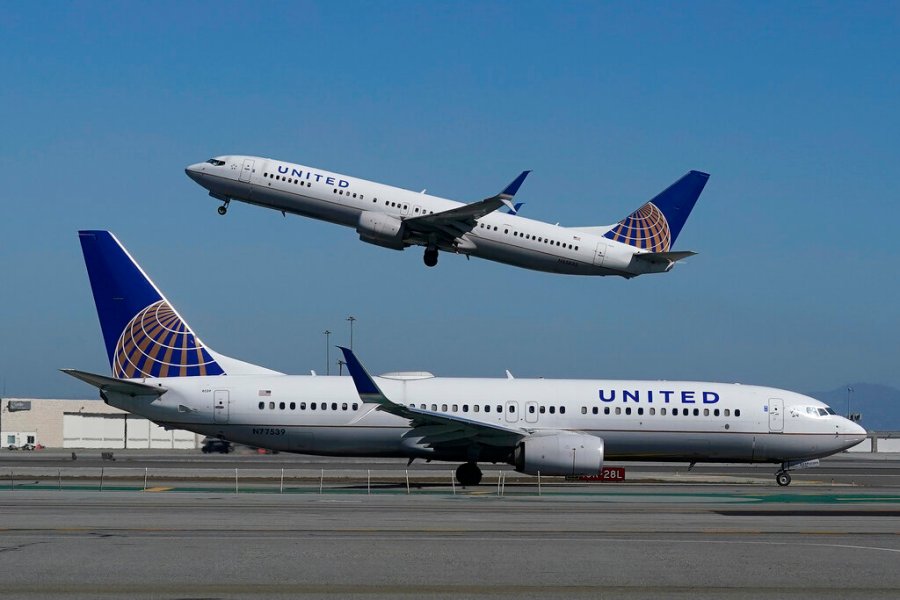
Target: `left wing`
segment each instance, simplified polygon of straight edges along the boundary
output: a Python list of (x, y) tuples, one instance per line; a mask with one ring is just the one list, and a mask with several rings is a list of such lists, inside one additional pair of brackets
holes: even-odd
[(517, 442), (532, 432), (521, 428), (487, 423), (466, 418), (423, 410), (396, 403), (387, 398), (353, 353), (347, 348), (338, 346), (344, 355), (346, 365), (363, 403), (378, 403), (378, 409), (409, 420), (412, 431), (404, 437), (421, 437), (420, 443), (434, 448), (475, 444), (514, 448)]
[(508, 207), (514, 215), (517, 208), (511, 201), (530, 171), (524, 171), (502, 191), (493, 197), (438, 213), (414, 217), (404, 220), (405, 227), (410, 232), (423, 235), (434, 234), (445, 237), (451, 242), (460, 236), (472, 230), (476, 224), (476, 220), (504, 206)]

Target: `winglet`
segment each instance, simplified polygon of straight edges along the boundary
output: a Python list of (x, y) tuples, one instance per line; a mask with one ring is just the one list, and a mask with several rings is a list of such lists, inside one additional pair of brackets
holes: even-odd
[(503, 202), (507, 207), (507, 214), (513, 215), (513, 216), (517, 215), (522, 206), (526, 203), (520, 202), (513, 204), (508, 201)]
[(515, 195), (527, 176), (531, 171), (529, 170), (524, 171), (499, 194), (499, 197), (504, 200), (511, 200)]
[(374, 402), (382, 405), (393, 404), (390, 400), (387, 399), (370, 375), (365, 369), (352, 351), (345, 347), (337, 346), (342, 352), (349, 372), (359, 395), (363, 402)]

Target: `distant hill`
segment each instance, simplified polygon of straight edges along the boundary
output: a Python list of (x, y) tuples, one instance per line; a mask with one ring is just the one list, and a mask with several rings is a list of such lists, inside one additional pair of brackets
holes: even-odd
[(847, 386), (853, 389), (850, 399), (852, 412), (861, 414), (860, 424), (868, 430), (873, 431), (900, 431), (900, 390), (888, 386), (863, 383), (852, 383), (830, 391), (808, 393), (808, 395), (828, 404), (839, 414), (846, 416), (847, 412)]

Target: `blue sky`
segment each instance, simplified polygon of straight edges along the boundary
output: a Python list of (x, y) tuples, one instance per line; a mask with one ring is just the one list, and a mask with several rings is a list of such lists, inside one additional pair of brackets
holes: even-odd
[[(406, 2), (220, 3), (18, 3), (0, 10), (0, 166), (0, 275), (2, 283), (0, 386), (7, 396), (88, 397), (91, 389), (56, 372), (61, 366), (109, 372), (76, 233), (81, 228), (110, 229), (119, 237), (206, 343), (222, 353), (288, 372), (325, 371), (325, 329), (333, 330), (332, 343), (347, 343), (349, 314), (356, 316), (355, 347), (372, 372), (427, 369), (442, 375), (581, 377), (742, 381), (808, 391), (860, 380), (900, 387), (898, 210), (900, 107), (900, 11), (895, 3), (658, 3)], [(523, 169), (535, 170), (518, 193), (528, 216), (572, 226), (614, 223), (691, 168), (713, 175), (675, 247), (700, 252), (669, 274), (632, 279), (559, 277), (445, 254), (436, 270), (423, 267), (420, 248), (397, 253), (361, 243), (353, 230), (239, 204), (219, 218), (214, 201), (184, 175), (184, 165), (229, 153), (271, 156), (465, 201), (493, 195)]]

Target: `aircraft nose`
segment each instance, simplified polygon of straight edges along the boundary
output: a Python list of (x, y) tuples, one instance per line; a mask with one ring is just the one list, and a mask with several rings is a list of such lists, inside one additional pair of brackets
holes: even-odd
[(868, 434), (865, 428), (864, 428), (855, 422), (845, 418), (841, 418), (841, 421), (838, 427), (838, 432), (841, 436), (843, 438), (856, 444), (865, 440)]
[(847, 427), (848, 431), (851, 435), (858, 436), (865, 438), (867, 435), (868, 431), (857, 423), (850, 421)]
[(185, 170), (186, 175), (193, 180), (199, 183), (200, 182), (200, 178), (204, 170), (204, 163), (196, 163), (186, 167)]

